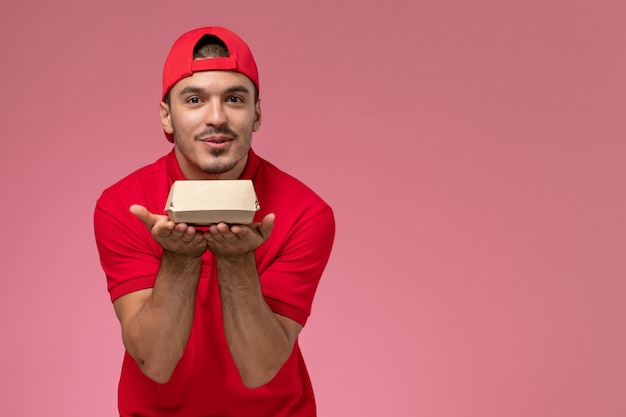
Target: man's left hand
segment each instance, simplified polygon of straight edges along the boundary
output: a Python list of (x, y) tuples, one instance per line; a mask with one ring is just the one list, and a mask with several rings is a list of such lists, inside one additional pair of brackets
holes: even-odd
[(247, 253), (252, 252), (268, 239), (274, 224), (275, 215), (271, 213), (265, 216), (260, 223), (254, 223), (247, 225), (229, 225), (224, 223), (212, 224), (204, 234), (209, 250), (215, 255), (219, 257), (236, 257)]

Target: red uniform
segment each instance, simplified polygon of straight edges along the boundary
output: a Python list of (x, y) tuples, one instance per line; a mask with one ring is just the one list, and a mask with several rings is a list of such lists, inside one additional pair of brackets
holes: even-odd
[[(159, 384), (146, 377), (129, 354), (125, 354), (119, 386), (119, 407), (121, 416), (216, 416), (311, 417), (316, 415), (313, 393), (308, 374), (297, 343), (291, 356), (272, 381), (260, 388), (250, 389), (243, 385), (228, 348), (223, 328), (221, 304), (213, 255), (207, 250), (202, 259), (202, 269), (198, 285), (192, 329), (184, 353), (168, 383)], [(256, 213), (255, 221), (260, 221), (268, 212), (277, 214), (270, 238), (254, 251), (263, 294), (268, 305), (274, 312), (288, 317), (304, 325), (309, 315), (315, 291), (330, 254), (335, 230), (333, 212), (327, 204), (305, 185), (256, 155), (250, 149), (247, 165), (240, 179), (253, 180), (261, 210)], [(104, 191), (97, 203), (95, 213), (95, 233), (102, 266), (105, 272), (112, 301), (130, 292), (153, 287), (160, 264), (162, 249), (142, 222), (128, 211), (131, 204), (141, 204), (154, 213), (162, 214), (170, 187), (174, 181), (184, 178), (173, 151), (152, 164), (140, 169)]]

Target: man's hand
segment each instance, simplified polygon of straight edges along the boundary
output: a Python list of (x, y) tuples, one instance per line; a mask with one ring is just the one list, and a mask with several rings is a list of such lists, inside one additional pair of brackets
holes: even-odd
[(215, 255), (219, 288), (222, 305), (222, 317), (225, 334), (229, 349), (244, 385), (249, 388), (255, 388), (266, 384), (275, 376), (290, 356), (302, 325), (291, 319), (274, 313), (264, 299), (256, 264), (254, 251), (269, 238), (274, 225), (275, 214), (267, 214), (261, 222), (248, 225), (229, 225), (222, 223), (211, 225), (204, 235), (210, 251)]
[(207, 250), (207, 241), (204, 237), (202, 232), (197, 230), (192, 226), (182, 223), (177, 224), (170, 220), (167, 216), (154, 214), (144, 207), (136, 204), (130, 207), (130, 212), (140, 219), (151, 232), (153, 238), (162, 246), (164, 250), (174, 253), (193, 257), (202, 255)]
[(249, 225), (234, 225), (230, 226), (224, 223), (213, 224), (209, 228), (203, 235), (206, 240), (209, 250), (215, 255), (219, 257), (234, 257), (246, 254), (252, 252), (268, 239), (274, 224), (275, 214), (268, 214), (263, 219), (261, 223), (253, 223)]

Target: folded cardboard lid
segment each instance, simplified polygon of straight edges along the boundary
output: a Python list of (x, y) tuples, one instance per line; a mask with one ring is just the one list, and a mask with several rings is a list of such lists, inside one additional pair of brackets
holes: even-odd
[(173, 183), (166, 203), (165, 210), (171, 220), (177, 223), (183, 222), (188, 224), (205, 225), (222, 222), (234, 224), (248, 224), (252, 222), (256, 211), (260, 208), (253, 185), (251, 180), (180, 180)]

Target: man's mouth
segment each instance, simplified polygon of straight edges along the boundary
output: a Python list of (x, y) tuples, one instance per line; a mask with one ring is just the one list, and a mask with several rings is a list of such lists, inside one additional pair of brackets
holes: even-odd
[(198, 140), (206, 146), (212, 149), (221, 149), (227, 147), (233, 139), (229, 137), (224, 136), (210, 137), (206, 137)]
[(217, 143), (217, 144), (227, 142), (232, 140), (231, 138), (225, 137), (212, 137), (210, 138), (205, 138), (201, 139), (202, 142), (206, 142)]

